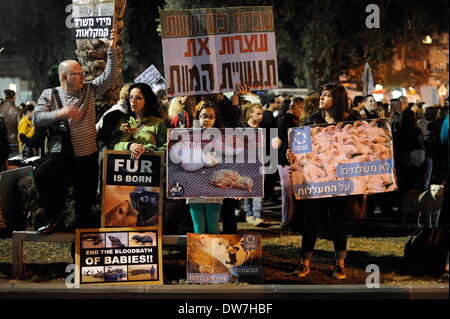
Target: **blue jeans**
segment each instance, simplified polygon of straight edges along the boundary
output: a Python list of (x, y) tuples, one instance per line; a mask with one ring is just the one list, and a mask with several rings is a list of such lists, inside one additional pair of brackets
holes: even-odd
[(244, 198), (244, 210), (246, 214), (246, 217), (251, 216), (255, 218), (261, 218), (262, 204), (262, 198)]
[(193, 221), (194, 229), (195, 234), (220, 234), (219, 227), (220, 214), (222, 205), (221, 204), (205, 203), (196, 203), (194, 204), (189, 204), (191, 216)]

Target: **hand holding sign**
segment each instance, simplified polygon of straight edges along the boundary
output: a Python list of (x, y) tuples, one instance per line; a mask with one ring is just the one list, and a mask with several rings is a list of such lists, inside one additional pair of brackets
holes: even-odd
[(135, 160), (139, 159), (140, 156), (144, 153), (145, 153), (145, 148), (143, 145), (135, 143), (133, 143), (132, 145), (131, 143), (130, 149), (131, 155), (131, 159), (135, 159)]

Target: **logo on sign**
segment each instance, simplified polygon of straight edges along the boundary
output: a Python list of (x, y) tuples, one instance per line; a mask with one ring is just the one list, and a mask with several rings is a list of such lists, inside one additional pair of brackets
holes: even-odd
[(310, 128), (308, 127), (304, 127), (300, 128), (296, 128), (292, 130), (291, 134), (293, 134), (291, 149), (294, 154), (308, 153), (312, 151), (311, 143)]
[(244, 238), (243, 245), (244, 249), (250, 250), (254, 250), (257, 249), (258, 243), (258, 237), (254, 235), (244, 235), (243, 240)]
[(179, 197), (183, 196), (184, 192), (184, 188), (182, 186), (181, 187), (177, 181), (176, 183), (170, 190), (172, 197)]

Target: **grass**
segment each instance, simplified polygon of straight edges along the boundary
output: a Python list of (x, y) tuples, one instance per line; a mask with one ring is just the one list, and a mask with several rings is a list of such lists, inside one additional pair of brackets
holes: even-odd
[[(266, 228), (256, 228), (244, 223), (239, 223), (239, 233), (256, 232), (261, 234), (263, 239), (263, 284), (364, 284), (369, 273), (365, 271), (368, 265), (376, 265), (381, 270), (380, 280), (382, 284), (393, 285), (428, 284), (438, 283), (440, 278), (412, 274), (407, 271), (402, 259), (404, 247), (410, 236), (403, 236), (407, 231), (399, 231), (400, 236), (395, 237), (391, 231), (392, 225), (387, 226), (388, 231), (378, 236), (368, 230), (365, 232), (371, 236), (362, 237), (364, 224), (357, 225), (357, 231), (351, 231), (348, 240), (348, 257), (346, 263), (348, 278), (343, 281), (337, 281), (330, 278), (334, 268), (334, 251), (332, 241), (323, 236), (317, 240), (314, 254), (311, 274), (305, 279), (298, 278), (294, 273), (298, 266), (300, 259), (301, 235), (280, 231), (278, 223), (269, 221)], [(70, 251), (71, 244), (66, 243), (25, 242), (24, 247), (24, 258), (29, 281), (63, 280), (66, 276), (65, 267), (73, 262)], [(186, 252), (184, 248), (163, 249), (164, 263), (164, 284), (186, 284)], [(11, 267), (11, 238), (0, 239), (0, 281), (12, 280)], [(367, 226), (373, 227), (374, 223), (368, 222)]]

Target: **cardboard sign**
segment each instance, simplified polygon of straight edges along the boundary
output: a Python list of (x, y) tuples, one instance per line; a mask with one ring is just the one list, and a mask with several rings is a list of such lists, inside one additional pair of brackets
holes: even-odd
[(72, 16), (73, 18), (72, 39), (87, 39), (110, 38), (111, 32), (113, 26), (114, 12), (114, 0), (100, 0), (93, 2), (94, 1), (78, 0), (72, 0), (73, 4), (72, 9), (73, 7)]
[(101, 223), (102, 227), (121, 227), (162, 226), (162, 204), (163, 198), (161, 185), (163, 173), (163, 160), (164, 152), (151, 152), (145, 153), (137, 160), (131, 160), (129, 152), (123, 151), (112, 151), (105, 151), (103, 166), (103, 199)]
[(76, 269), (75, 282), (78, 285), (89, 284), (133, 283), (158, 284), (163, 284), (162, 265), (162, 235), (160, 230), (155, 227), (144, 227), (142, 228), (87, 229), (77, 229), (76, 234)]
[(167, 89), (166, 88), (165, 81), (163, 77), (156, 67), (153, 64), (142, 73), (133, 81), (136, 83), (145, 83), (149, 85), (154, 93), (156, 94), (158, 91)]
[(295, 161), (291, 164), (294, 193), (297, 199), (302, 199), (387, 192), (397, 190), (397, 185), (394, 166), (392, 135), (390, 124), (386, 119), (374, 119), (325, 125), (309, 126), (289, 129), (289, 139), (290, 151), (295, 155)]
[(167, 183), (167, 198), (176, 198), (200, 197), (204, 198), (263, 197), (264, 193), (262, 167), (262, 158), (263, 146), (261, 129), (248, 128), (230, 129), (168, 129)]
[(247, 83), (252, 90), (266, 90), (276, 88), (278, 84), (277, 60), (274, 21), (272, 7), (263, 6), (259, 7), (247, 7), (214, 8), (170, 11), (162, 10), (160, 14), (165, 77), (167, 82), (167, 94), (171, 96), (207, 94), (234, 91), (238, 83), (243, 82)]
[(255, 283), (260, 283), (262, 274), (262, 242), (259, 234), (216, 235), (206, 234), (188, 234), (187, 239), (187, 282), (192, 283), (236, 283), (240, 282)]

